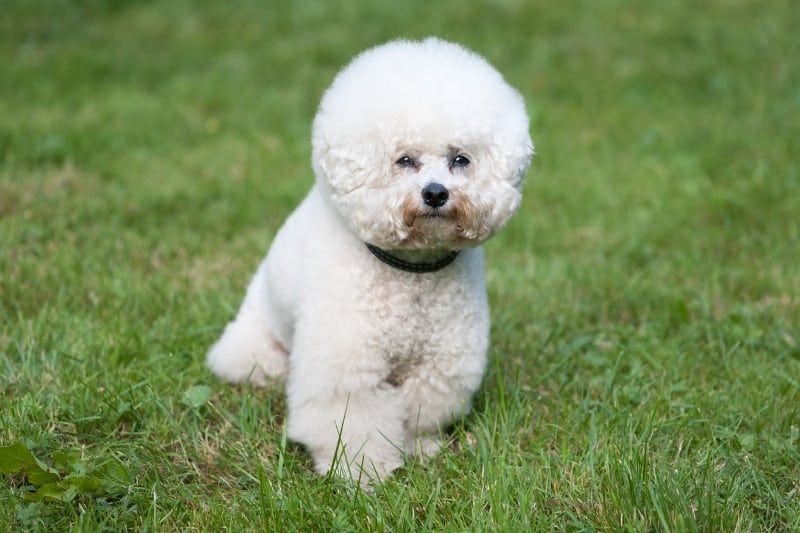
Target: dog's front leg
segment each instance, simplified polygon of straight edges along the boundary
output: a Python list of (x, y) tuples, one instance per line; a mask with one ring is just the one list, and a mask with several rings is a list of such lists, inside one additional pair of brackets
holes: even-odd
[[(405, 410), (399, 392), (381, 378), (386, 374), (387, 364), (380, 358), (359, 353), (359, 347), (349, 346), (352, 341), (329, 339), (317, 345), (312, 338), (299, 336), (290, 358), (290, 368), (287, 389), (288, 419), (288, 436), (304, 445), (312, 456), (315, 470), (323, 475), (333, 469), (337, 474), (360, 481), (364, 486), (369, 480), (383, 479), (402, 464)], [(337, 347), (345, 351), (330, 351)]]

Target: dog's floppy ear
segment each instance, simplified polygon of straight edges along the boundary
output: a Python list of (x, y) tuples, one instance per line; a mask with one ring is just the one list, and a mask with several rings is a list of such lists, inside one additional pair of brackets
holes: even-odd
[(525, 175), (530, 165), (534, 152), (533, 145), (529, 136), (524, 139), (516, 139), (513, 144), (494, 143), (487, 148), (487, 156), (492, 169), (491, 174), (497, 178), (501, 178), (509, 182), (517, 189), (521, 189), (523, 184)]
[(329, 187), (334, 194), (338, 196), (346, 194), (364, 185), (369, 177), (367, 169), (373, 169), (371, 173), (375, 173), (375, 164), (370, 164), (377, 149), (369, 143), (359, 143), (359, 150), (355, 151), (350, 147), (333, 146), (323, 140), (319, 140), (319, 142), (315, 142), (312, 153), (312, 164), (318, 180)]

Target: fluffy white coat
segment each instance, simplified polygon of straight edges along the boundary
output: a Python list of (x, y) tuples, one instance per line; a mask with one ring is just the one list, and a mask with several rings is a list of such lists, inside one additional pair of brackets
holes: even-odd
[[(206, 356), (209, 367), (222, 379), (264, 384), (267, 377), (287, 379), (288, 436), (308, 448), (316, 470), (323, 475), (335, 465), (339, 473), (362, 479), (381, 479), (403, 464), (403, 454), (432, 454), (438, 450), (441, 430), (468, 410), (485, 370), (489, 331), (489, 317), (480, 244), (504, 225), (519, 206), (522, 181), (533, 152), (523, 100), (485, 60), (459, 46), (436, 39), (419, 42), (395, 41), (366, 51), (340, 72), (324, 96), (313, 125), (312, 161), (317, 180), (310, 193), (282, 227), (249, 286), (241, 309)], [(368, 251), (366, 242), (410, 263), (433, 261), (453, 250), (461, 251), (453, 263), (436, 272), (410, 273), (385, 264)], [(423, 196), (432, 183), (447, 191), (442, 205)]]

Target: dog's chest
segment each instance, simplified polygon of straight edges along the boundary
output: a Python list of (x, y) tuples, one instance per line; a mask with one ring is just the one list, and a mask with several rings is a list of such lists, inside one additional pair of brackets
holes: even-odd
[(451, 351), (453, 346), (458, 344), (462, 328), (468, 327), (470, 311), (474, 306), (469, 293), (457, 279), (421, 275), (417, 276), (403, 276), (396, 280), (384, 280), (376, 290), (369, 313), (377, 319), (380, 351), (394, 369), (393, 373), (399, 376), (409, 373), (421, 362), (434, 360), (445, 351)]

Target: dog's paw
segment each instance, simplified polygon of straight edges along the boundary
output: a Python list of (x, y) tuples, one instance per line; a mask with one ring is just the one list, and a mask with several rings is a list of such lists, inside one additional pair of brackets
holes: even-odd
[(430, 458), (439, 454), (443, 446), (442, 440), (438, 437), (427, 435), (423, 435), (419, 436), (416, 436), (407, 448), (408, 453), (416, 456), (420, 459)]
[(364, 491), (372, 492), (372, 486), (390, 477), (393, 472), (403, 466), (403, 460), (399, 453), (395, 453), (381, 459), (372, 459), (360, 453), (355, 458), (349, 458), (342, 452), (336, 459), (318, 461), (315, 457), (314, 470), (323, 477), (333, 473), (336, 477), (358, 483)]
[(283, 380), (288, 372), (288, 360), (286, 351), (267, 334), (254, 327), (247, 328), (236, 322), (231, 322), (226, 328), (222, 336), (210, 349), (206, 359), (207, 365), (215, 375), (227, 381), (236, 382), (249, 382), (255, 385), (262, 386), (266, 385), (270, 378)]
[(266, 385), (266, 377), (264, 371), (260, 368), (255, 359), (252, 355), (248, 356), (247, 352), (235, 351), (225, 344), (221, 340), (209, 350), (206, 359), (206, 363), (209, 369), (219, 378), (233, 383), (248, 382), (258, 386), (262, 386)]

